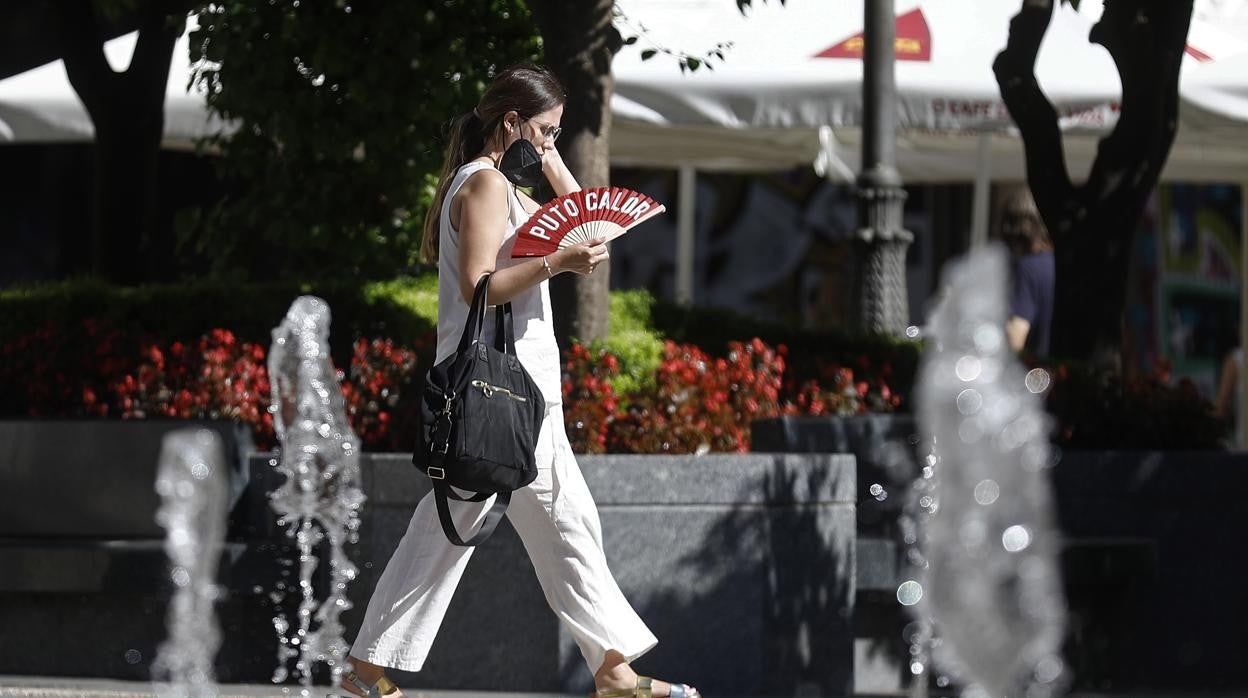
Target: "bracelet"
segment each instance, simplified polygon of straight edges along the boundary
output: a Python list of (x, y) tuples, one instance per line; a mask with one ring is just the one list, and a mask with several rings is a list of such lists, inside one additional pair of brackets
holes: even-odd
[(548, 262), (546, 257), (544, 255), (541, 259), (546, 272), (549, 278), (553, 278), (553, 272), (551, 267)]

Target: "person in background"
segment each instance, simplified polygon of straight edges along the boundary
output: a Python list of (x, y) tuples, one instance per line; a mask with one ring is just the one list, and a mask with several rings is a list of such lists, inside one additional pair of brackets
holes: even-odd
[(1013, 281), (1006, 327), (1007, 338), (1012, 349), (1017, 352), (1023, 351), (1035, 357), (1042, 358), (1048, 355), (1050, 347), (1050, 334), (1054, 303), (1055, 265), (1052, 242), (1029, 190), (1025, 187), (1018, 187), (1009, 193), (1004, 204), (1000, 228), (1000, 238), (1010, 249), (1013, 262)]
[(1238, 346), (1226, 354), (1221, 368), (1216, 396), (1214, 402), (1214, 414), (1228, 425), (1230, 438), (1232, 439), (1232, 447), (1238, 447), (1241, 442), (1242, 431), (1240, 427), (1238, 403), (1239, 377), (1243, 359), (1243, 348)]

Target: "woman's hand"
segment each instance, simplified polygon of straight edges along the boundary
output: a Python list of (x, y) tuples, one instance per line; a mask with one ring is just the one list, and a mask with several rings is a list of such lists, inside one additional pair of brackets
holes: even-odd
[(600, 239), (595, 239), (582, 243), (576, 244), (555, 252), (548, 256), (548, 261), (558, 272), (569, 271), (580, 274), (590, 274), (602, 262), (609, 258), (609, 253), (604, 240)]
[(541, 154), (543, 171), (552, 188), (556, 195), (562, 195), (581, 189), (563, 160), (558, 150), (554, 147), (553, 143), (548, 143)]

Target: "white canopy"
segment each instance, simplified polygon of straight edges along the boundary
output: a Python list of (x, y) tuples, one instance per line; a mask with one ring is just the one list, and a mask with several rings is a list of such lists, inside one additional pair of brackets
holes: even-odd
[[(69, 82), (63, 62), (58, 60), (0, 81), (0, 143), (79, 142), (94, 139), (94, 128), (90, 118)], [(195, 25), (191, 16), (186, 32), (176, 42), (166, 90), (164, 136), (163, 143), (166, 148), (193, 148), (196, 140), (206, 135), (220, 131), (222, 122), (207, 111), (203, 94), (187, 91), (191, 69), (189, 60), (188, 35)], [(126, 70), (137, 40), (137, 31), (106, 42), (104, 49), (106, 57), (114, 70)]]
[[(637, 44), (616, 56), (612, 162), (641, 166), (691, 165), (699, 169), (762, 170), (812, 163), (846, 180), (858, 169), (861, 109), (863, 3), (859, 0), (789, 0), (784, 4), (756, 0), (745, 16), (725, 0), (617, 0), (623, 16), (617, 24), (626, 35), (648, 28)], [(1010, 18), (1018, 11), (1019, 2), (970, 0), (897, 0), (898, 167), (906, 181), (970, 181), (983, 169), (975, 154), (982, 148), (994, 178), (1020, 179), (1024, 174), (1021, 145), (1000, 96), (990, 65), (1006, 42)], [(1248, 42), (1197, 18), (1193, 20), (1182, 78), (1184, 102), (1180, 134), (1163, 177), (1191, 181), (1238, 181), (1248, 175), (1248, 70), (1220, 65), (1221, 61), (1248, 50)], [(1063, 4), (1055, 13), (1036, 65), (1041, 84), (1061, 113), (1073, 175), (1087, 170), (1099, 136), (1115, 122), (1119, 88), (1116, 68), (1105, 50), (1086, 41), (1100, 4), (1086, 0), (1080, 12)], [(662, 54), (642, 62), (641, 51), (655, 46), (682, 50), (698, 57), (724, 40), (734, 44), (713, 67), (681, 74), (673, 59)]]
[[(647, 27), (639, 42), (616, 56), (612, 161), (620, 165), (748, 171), (771, 170), (813, 164), (835, 178), (849, 180), (857, 169), (861, 119), (862, 0), (756, 0), (744, 17), (729, 0), (618, 0), (620, 28), (627, 36)], [(993, 178), (1022, 178), (1022, 150), (998, 93), (990, 64), (1004, 42), (1018, 0), (897, 0), (898, 165), (907, 181), (968, 181), (989, 172)], [(1248, 6), (1244, 0), (1196, 0), (1201, 11), (1193, 21), (1182, 82), (1183, 104), (1180, 134), (1163, 178), (1193, 181), (1238, 181), (1248, 175)], [(1099, 9), (1098, 0), (1083, 0), (1080, 13), (1064, 5), (1056, 12), (1040, 54), (1037, 71), (1045, 90), (1064, 115), (1068, 154), (1074, 174), (1085, 170), (1095, 152), (1096, 138), (1114, 121), (1118, 74), (1106, 52), (1085, 40)], [(63, 64), (56, 61), (0, 82), (0, 143), (80, 141), (94, 137), (91, 122), (67, 80)], [(203, 95), (186, 91), (191, 70), (185, 33), (176, 46), (167, 91), (164, 146), (189, 148), (199, 138), (222, 127), (205, 109)], [(654, 45), (700, 54), (727, 40), (734, 44), (713, 67), (683, 74), (665, 55), (643, 62), (640, 51)], [(134, 33), (106, 43), (105, 53), (115, 69), (124, 69), (134, 48)], [(1228, 21), (1209, 21), (1219, 10)]]

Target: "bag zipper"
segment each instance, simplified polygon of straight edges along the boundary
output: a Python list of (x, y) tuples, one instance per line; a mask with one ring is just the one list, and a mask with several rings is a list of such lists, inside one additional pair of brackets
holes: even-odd
[(514, 400), (521, 402), (527, 402), (527, 398), (516, 394), (504, 387), (491, 385), (479, 379), (475, 379), (470, 382), (471, 387), (480, 388), (487, 398), (492, 398), (495, 393), (501, 393), (506, 395)]

